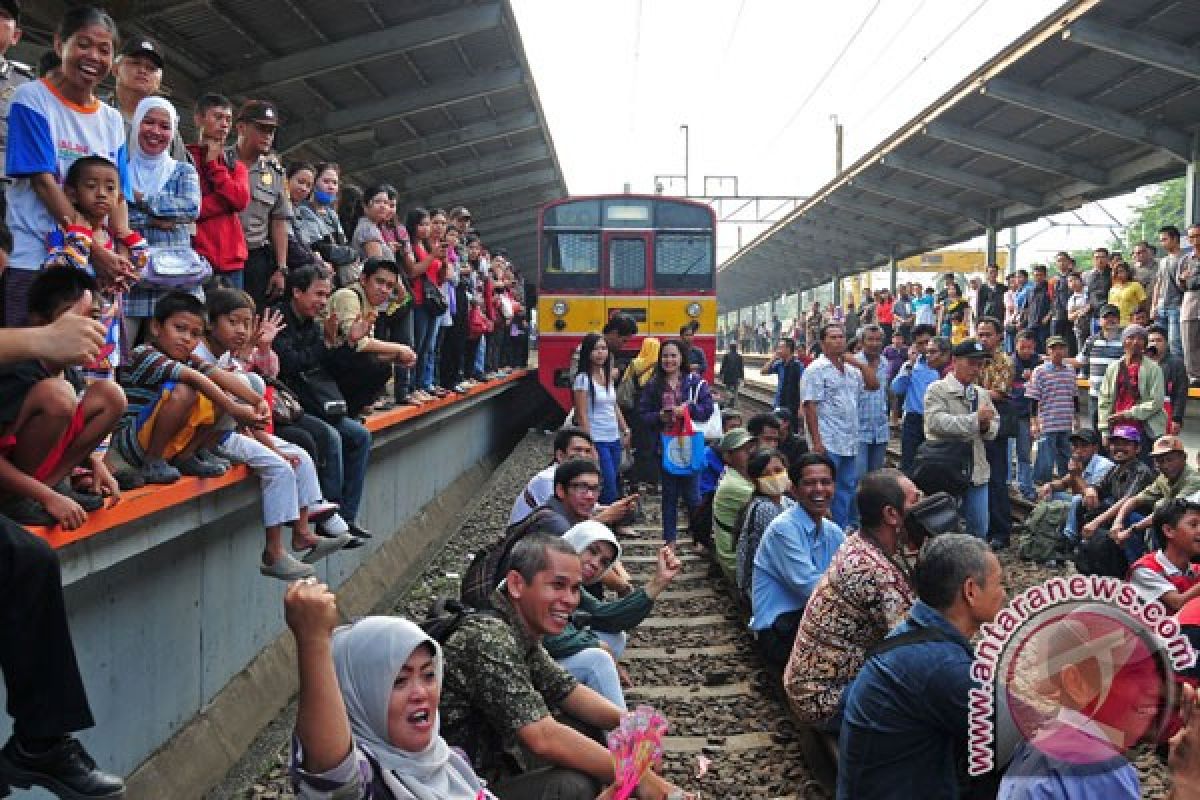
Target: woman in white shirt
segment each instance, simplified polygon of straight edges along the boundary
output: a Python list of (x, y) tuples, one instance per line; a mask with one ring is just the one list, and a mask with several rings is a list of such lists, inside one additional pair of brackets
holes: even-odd
[(592, 435), (602, 475), (602, 485), (599, 503), (610, 504), (619, 498), (619, 472), (623, 443), (628, 439), (629, 429), (617, 404), (612, 355), (603, 336), (597, 333), (589, 333), (583, 340), (580, 350), (579, 367), (573, 383), (574, 415), (576, 425)]

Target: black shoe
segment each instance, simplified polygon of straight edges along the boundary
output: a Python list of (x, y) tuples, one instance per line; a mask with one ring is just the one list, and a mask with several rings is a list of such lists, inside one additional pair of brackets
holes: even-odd
[(97, 769), (96, 764), (77, 739), (71, 736), (65, 736), (49, 750), (36, 756), (25, 752), (13, 737), (0, 751), (0, 783), (5, 782), (19, 788), (28, 789), (35, 785), (46, 789), (64, 800), (105, 800), (125, 797), (125, 785), (120, 778)]
[(364, 540), (374, 538), (370, 531), (360, 527), (355, 523), (348, 523), (349, 533), (357, 539)]
[(0, 505), (0, 514), (21, 525), (52, 527), (58, 524), (57, 519), (53, 517), (41, 503), (28, 497), (14, 497)]
[(53, 487), (56, 492), (74, 501), (82, 507), (85, 512), (91, 512), (99, 510), (104, 507), (104, 499), (99, 495), (75, 490), (70, 484), (69, 480), (65, 479)]

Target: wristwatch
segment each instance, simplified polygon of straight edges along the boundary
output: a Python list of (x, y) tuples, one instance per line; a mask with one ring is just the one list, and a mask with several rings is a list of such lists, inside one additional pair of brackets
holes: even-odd
[(288, 276), (289, 272), (287, 265), (276, 265), (276, 272), (282, 274), (285, 278)]

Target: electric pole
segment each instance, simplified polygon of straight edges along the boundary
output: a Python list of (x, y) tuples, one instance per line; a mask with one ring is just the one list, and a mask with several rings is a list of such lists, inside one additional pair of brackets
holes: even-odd
[(835, 177), (840, 176), (843, 170), (843, 125), (840, 123), (836, 114), (831, 114), (830, 119), (834, 122), (835, 134)]

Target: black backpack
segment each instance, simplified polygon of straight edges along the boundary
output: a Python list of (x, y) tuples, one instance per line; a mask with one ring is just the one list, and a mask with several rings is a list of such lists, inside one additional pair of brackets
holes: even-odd
[(537, 508), (525, 518), (507, 527), (503, 538), (477, 553), (462, 578), (460, 597), (462, 604), (473, 609), (490, 609), (492, 594), (505, 576), (507, 564), (513, 547), (538, 524), (558, 513), (544, 505)]
[(497, 611), (489, 609), (479, 610), (466, 605), (456, 598), (443, 595), (434, 598), (426, 618), (418, 624), (426, 634), (440, 644), (444, 645), (455, 632), (470, 618), (480, 616), (489, 616), (497, 619), (501, 618)]

